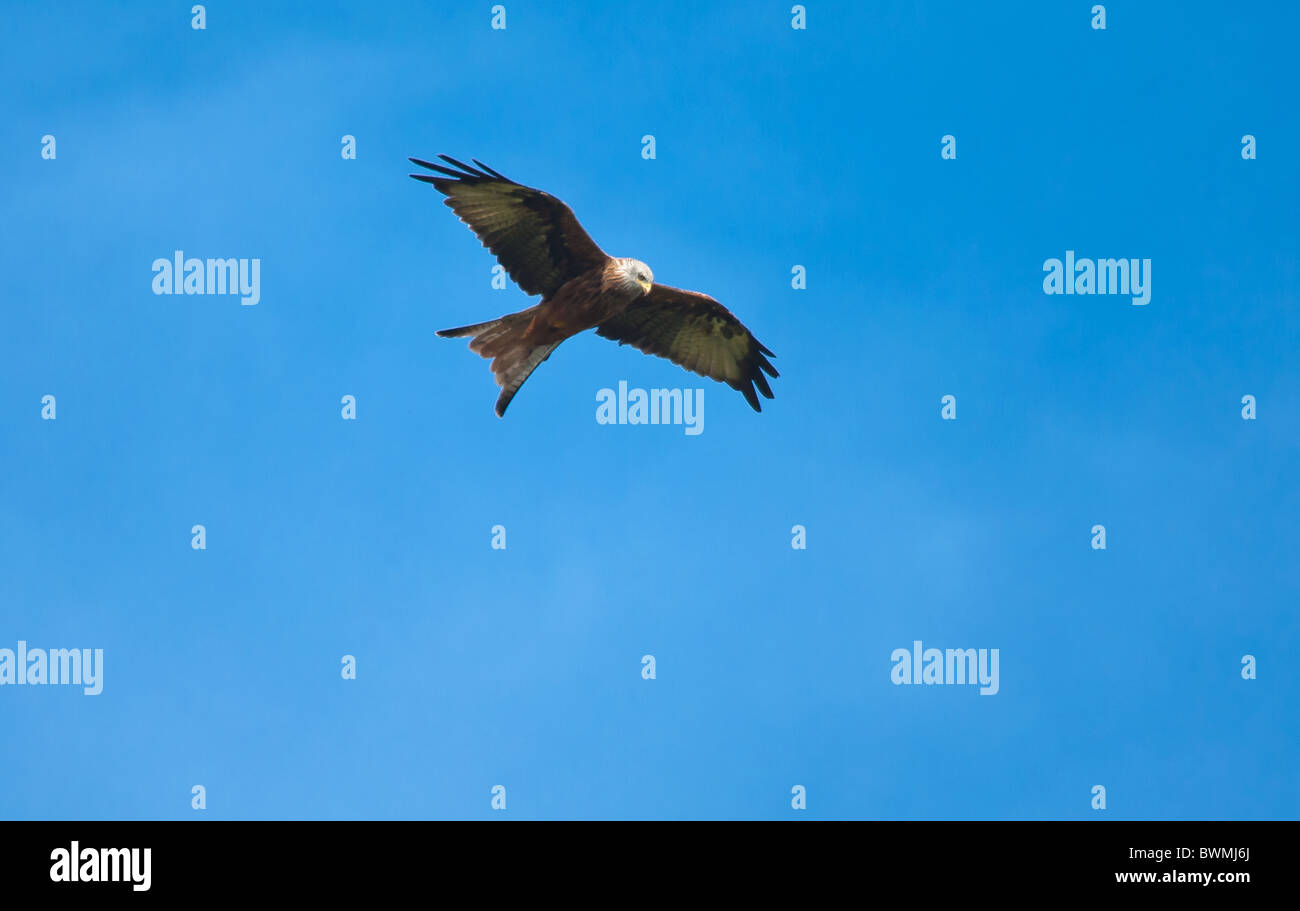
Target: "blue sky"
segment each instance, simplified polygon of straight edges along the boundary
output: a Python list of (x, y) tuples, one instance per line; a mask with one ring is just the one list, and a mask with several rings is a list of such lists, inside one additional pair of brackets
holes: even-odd
[[(603, 5), (507, 2), (507, 29), (490, 29), (490, 4), (208, 4), (206, 31), (191, 30), (187, 3), (13, 8), (1, 40), (5, 305), (0, 361), (0, 648), (103, 648), (104, 688), (0, 686), (0, 818), (1293, 818), (1300, 817), (1297, 628), (1298, 304), (1295, 9), (1110, 2), (1105, 32), (1089, 28), (1089, 3), (809, 3), (807, 30), (792, 30), (788, 3)], [(405, 159), (471, 155), (564, 199), (608, 253), (643, 258), (662, 282), (712, 293), (777, 354), (776, 399), (755, 415), (735, 391), (588, 334), (563, 344), (498, 421), (487, 363), (433, 331), (525, 308), (527, 297), (490, 288), (491, 259)], [(705, 431), (596, 423), (596, 391), (618, 385), (705, 389)], [(261, 300), (152, 294), (152, 261), (185, 255), (261, 259)], [(999, 649), (1000, 689), (891, 684), (891, 653), (918, 640), (927, 647)], [(1152, 298), (1043, 294), (1043, 262), (1065, 255), (1151, 259)], [(490, 808), (492, 786), (507, 787), (505, 813)], [(940, 159), (942, 135), (956, 136), (957, 159)], [(57, 420), (41, 419), (42, 396), (57, 396)], [(341, 419), (341, 396), (356, 396), (357, 420)], [(341, 656), (356, 656), (357, 680), (341, 679)], [(1256, 656), (1258, 679), (1241, 679), (1242, 655)], [(942, 396), (956, 396), (957, 420), (941, 420)], [(191, 549), (192, 525), (206, 526), (207, 550)], [(356, 136), (357, 160), (340, 157), (342, 135)], [(807, 289), (790, 287), (794, 264), (807, 267)], [(807, 527), (807, 549), (791, 548), (793, 525)], [(206, 788), (207, 810), (191, 809), (193, 785)]]

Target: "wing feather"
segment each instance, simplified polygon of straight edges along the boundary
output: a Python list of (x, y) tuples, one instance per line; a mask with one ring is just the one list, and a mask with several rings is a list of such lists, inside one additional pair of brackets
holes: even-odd
[(567, 204), (549, 194), (514, 182), (475, 159), (473, 167), (443, 154), (438, 157), (452, 167), (411, 158), (412, 163), (436, 173), (409, 175), (432, 185), (448, 198), (443, 201), (468, 225), (526, 294), (548, 297), (569, 280), (604, 264), (608, 257), (584, 230)]
[(630, 344), (646, 353), (666, 358), (686, 369), (725, 383), (741, 392), (755, 411), (762, 411), (754, 385), (769, 400), (774, 396), (764, 373), (772, 377), (780, 376), (767, 357), (774, 357), (731, 312), (710, 296), (655, 283), (649, 293), (622, 313), (599, 323), (596, 334), (623, 344)]

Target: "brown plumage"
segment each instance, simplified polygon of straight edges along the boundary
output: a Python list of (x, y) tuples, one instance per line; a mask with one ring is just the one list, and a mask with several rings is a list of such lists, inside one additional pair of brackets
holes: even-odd
[(449, 167), (412, 158), (413, 163), (442, 175), (412, 174), (415, 179), (430, 183), (448, 198), (443, 201), (467, 224), (525, 292), (542, 298), (538, 305), (491, 321), (437, 332), (442, 337), (471, 336), (470, 349), (492, 360), (491, 370), (502, 389), (495, 408), (500, 417), (525, 380), (566, 338), (594, 327), (599, 335), (670, 360), (691, 371), (725, 383), (741, 392), (754, 410), (762, 411), (755, 388), (769, 399), (774, 397), (765, 375), (779, 376), (767, 357), (774, 357), (731, 312), (707, 295), (655, 283), (649, 267), (636, 259), (608, 257), (592, 240), (565, 203), (542, 191), (518, 184), (474, 159), (475, 168), (440, 154)]

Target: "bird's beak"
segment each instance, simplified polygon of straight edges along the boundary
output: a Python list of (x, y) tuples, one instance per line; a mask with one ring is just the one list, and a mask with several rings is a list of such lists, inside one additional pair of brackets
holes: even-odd
[(651, 290), (653, 282), (642, 281), (637, 283), (642, 287), (644, 294), (649, 294)]

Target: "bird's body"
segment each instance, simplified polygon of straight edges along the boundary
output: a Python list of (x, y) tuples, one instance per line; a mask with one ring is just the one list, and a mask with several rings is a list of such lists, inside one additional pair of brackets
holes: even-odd
[(564, 203), (546, 193), (516, 183), (476, 161), (477, 169), (440, 155), (457, 170), (412, 158), (412, 162), (446, 176), (410, 175), (434, 186), (448, 197), (445, 201), (475, 232), (527, 294), (541, 294), (540, 304), (498, 319), (438, 332), (441, 337), (472, 337), (470, 349), (492, 360), (492, 371), (502, 389), (495, 410), (500, 417), (525, 380), (566, 339), (595, 327), (599, 335), (669, 359), (694, 372), (725, 382), (742, 392), (755, 410), (761, 410), (754, 387), (771, 399), (772, 393), (764, 375), (779, 375), (764, 355), (772, 356), (726, 308), (706, 295), (656, 284), (649, 266), (635, 259), (609, 257), (593, 242)]
[(540, 304), (526, 336), (540, 343), (558, 343), (576, 334), (596, 327), (610, 317), (622, 313), (639, 298), (647, 294), (647, 289), (629, 276), (628, 269), (639, 267), (649, 270), (640, 262), (610, 258), (603, 267), (594, 268), (571, 279)]

